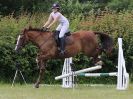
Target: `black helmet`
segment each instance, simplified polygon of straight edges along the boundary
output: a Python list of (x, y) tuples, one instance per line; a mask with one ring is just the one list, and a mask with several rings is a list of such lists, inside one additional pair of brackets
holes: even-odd
[(52, 10), (53, 9), (55, 8), (60, 9), (60, 5), (58, 3), (54, 3), (52, 6)]

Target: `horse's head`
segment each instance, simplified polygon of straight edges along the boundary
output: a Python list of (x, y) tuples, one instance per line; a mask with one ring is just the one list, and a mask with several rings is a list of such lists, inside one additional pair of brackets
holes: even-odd
[(27, 33), (28, 30), (26, 29), (24, 29), (19, 35), (17, 39), (16, 47), (15, 48), (16, 53), (17, 52), (21, 49), (23, 48), (21, 47), (24, 47), (28, 40)]
[[(24, 47), (25, 44), (29, 41), (33, 42), (33, 43), (38, 45), (36, 46), (40, 46), (39, 47), (43, 45), (44, 44), (46, 43), (44, 42), (47, 42), (51, 36), (51, 33), (48, 31), (44, 31), (41, 29), (29, 27), (29, 29), (24, 29), (20, 34), (18, 37), (15, 49), (16, 53), (17, 52), (23, 47)], [(45, 43), (40, 44), (39, 40), (40, 42), (40, 39)]]

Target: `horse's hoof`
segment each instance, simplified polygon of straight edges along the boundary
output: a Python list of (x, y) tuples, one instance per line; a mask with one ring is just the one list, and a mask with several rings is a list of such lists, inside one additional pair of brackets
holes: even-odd
[(102, 66), (103, 65), (103, 61), (99, 61), (94, 65), (101, 65)]

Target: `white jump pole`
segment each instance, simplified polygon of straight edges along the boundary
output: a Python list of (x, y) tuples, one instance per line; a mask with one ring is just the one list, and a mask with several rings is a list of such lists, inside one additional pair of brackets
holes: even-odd
[(118, 71), (117, 84), (117, 90), (126, 90), (128, 86), (129, 82), (129, 75), (126, 70), (125, 64), (125, 60), (123, 55), (122, 42), (122, 38), (118, 38), (119, 51), (118, 54)]
[(69, 76), (76, 75), (81, 73), (93, 71), (99, 69), (103, 68), (101, 67), (103, 66), (98, 65), (97, 66), (84, 69), (76, 71), (73, 73), (72, 72), (70, 73), (59, 76), (55, 77), (55, 80), (58, 80)]

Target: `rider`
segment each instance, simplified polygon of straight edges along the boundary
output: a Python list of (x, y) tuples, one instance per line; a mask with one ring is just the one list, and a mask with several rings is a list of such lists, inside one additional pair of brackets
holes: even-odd
[(61, 14), (60, 9), (60, 5), (58, 3), (54, 3), (52, 6), (52, 12), (49, 17), (48, 20), (43, 27), (45, 30), (49, 29), (54, 23), (59, 22), (59, 23), (58, 27), (57, 27), (55, 32), (59, 32), (59, 36), (60, 46), (60, 52), (63, 56), (64, 55), (64, 51), (65, 43), (64, 37), (65, 33), (69, 31), (69, 23), (68, 19)]

